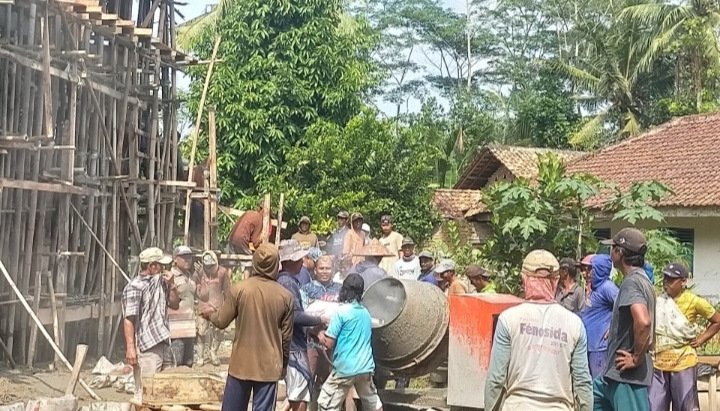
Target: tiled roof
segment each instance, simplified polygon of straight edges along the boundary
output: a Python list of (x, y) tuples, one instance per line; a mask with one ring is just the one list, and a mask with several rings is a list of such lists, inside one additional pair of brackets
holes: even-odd
[(436, 189), (433, 198), (433, 203), (437, 210), (444, 218), (451, 219), (463, 219), (466, 212), (481, 200), (481, 192), (477, 190), (440, 189)]
[(687, 116), (674, 119), (639, 136), (605, 148), (568, 164), (568, 172), (575, 173), (579, 172), (592, 174), (607, 182), (618, 184), (622, 190), (629, 188), (633, 182), (657, 180), (671, 187), (675, 194), (662, 200), (659, 206), (702, 207), (709, 206), (720, 206), (720, 126), (720, 113), (714, 114)]
[(492, 152), (516, 177), (531, 178), (536, 177), (538, 172), (538, 156), (553, 153), (565, 161), (568, 162), (587, 154), (583, 152), (566, 150), (560, 150), (541, 148), (522, 147), (510, 146), (491, 146), (489, 148)]
[(575, 151), (499, 145), (489, 145), (481, 148), (471, 164), (463, 172), (454, 188), (459, 189), (481, 189), (485, 187), (489, 179), (503, 164), (516, 178), (520, 177), (529, 178), (535, 177), (538, 171), (537, 164), (538, 156), (552, 152), (566, 161), (570, 161), (587, 153)]

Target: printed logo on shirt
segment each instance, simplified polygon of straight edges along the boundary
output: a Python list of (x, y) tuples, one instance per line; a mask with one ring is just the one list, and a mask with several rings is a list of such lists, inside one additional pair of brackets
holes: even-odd
[(568, 336), (566, 332), (559, 328), (544, 328), (535, 326), (525, 323), (520, 323), (520, 335), (524, 334), (536, 337), (548, 337), (564, 343), (568, 343)]

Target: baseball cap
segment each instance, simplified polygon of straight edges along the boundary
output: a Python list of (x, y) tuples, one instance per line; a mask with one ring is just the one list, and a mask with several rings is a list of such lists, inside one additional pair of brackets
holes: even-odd
[(356, 221), (354, 220), (360, 219), (364, 220), (364, 218), (362, 214), (358, 212), (354, 212), (351, 217), (351, 221)]
[(164, 253), (160, 248), (155, 247), (151, 247), (142, 251), (138, 256), (141, 263), (147, 264), (150, 263), (158, 263), (164, 265), (169, 265), (172, 261), (172, 257)]
[(601, 241), (602, 244), (621, 247), (631, 252), (642, 255), (646, 254), (647, 248), (647, 241), (645, 235), (640, 230), (630, 227), (622, 229), (611, 239)]
[(382, 223), (386, 222), (391, 223), (393, 223), (393, 220), (392, 216), (388, 215), (383, 215), (382, 217), (381, 215), (380, 222)]
[(173, 250), (173, 257), (192, 255), (193, 253), (189, 246), (182, 245), (177, 247)]
[(341, 218), (348, 219), (349, 217), (349, 215), (347, 211), (341, 211), (337, 214), (337, 218)]
[(362, 226), (362, 230), (368, 233), (370, 233), (371, 230), (369, 225), (366, 223), (365, 222)]
[(401, 246), (410, 245), (415, 245), (414, 241), (409, 237), (404, 237), (402, 241)]
[(469, 278), (483, 277), (487, 278), (491, 277), (491, 273), (487, 270), (476, 264), (475, 264), (468, 266), (466, 269), (466, 276)]
[[(552, 277), (557, 275), (560, 266), (558, 261), (553, 254), (546, 250), (538, 249), (530, 252), (523, 261), (522, 270), (522, 274), (533, 277), (546, 276)], [(547, 270), (551, 273), (548, 275), (542, 275), (538, 274), (538, 270)]]
[(448, 271), (455, 271), (456, 267), (456, 265), (454, 261), (450, 259), (443, 259), (434, 270), (436, 273), (440, 274), (444, 273)]
[(299, 261), (303, 259), (309, 253), (309, 249), (303, 249), (297, 241), (292, 239), (287, 240), (283, 240), (280, 244), (279, 251), (280, 257), (280, 261)]
[(663, 269), (663, 275), (668, 277), (675, 278), (689, 278), (689, 272), (685, 265), (679, 262), (675, 262), (670, 264)]
[(421, 252), (420, 252), (418, 256), (420, 258), (425, 258), (432, 259), (434, 258), (432, 254), (429, 251), (425, 250)]
[(363, 277), (355, 273), (350, 273), (345, 279), (342, 284), (342, 288), (348, 291), (352, 291), (356, 293), (361, 294), (364, 292), (365, 286)]
[(575, 260), (571, 258), (565, 257), (567, 258), (562, 258), (559, 263), (559, 267), (567, 270), (569, 274), (574, 278), (577, 272), (577, 264)]
[(311, 221), (309, 217), (307, 216), (302, 216), (299, 221), (299, 225), (300, 224), (304, 222), (311, 224)]
[(579, 265), (586, 266), (591, 266), (592, 259), (598, 254), (590, 254), (586, 256), (585, 256), (579, 264)]
[(201, 259), (203, 265), (206, 266), (211, 266), (218, 265), (218, 258), (215, 252), (211, 250), (206, 250), (208, 251), (203, 252)]

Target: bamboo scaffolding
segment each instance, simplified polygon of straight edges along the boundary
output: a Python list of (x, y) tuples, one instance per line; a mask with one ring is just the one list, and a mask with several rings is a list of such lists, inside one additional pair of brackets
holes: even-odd
[[(89, 355), (103, 354), (114, 345), (119, 322), (118, 312), (111, 310), (130, 278), (129, 262), (149, 243), (168, 249), (172, 246), (174, 226), (180, 215), (174, 204), (182, 204), (186, 188), (178, 156), (177, 117), (177, 62), (194, 65), (194, 59), (174, 50), (176, 3), (153, 0), (139, 0), (137, 16), (130, 16), (133, 0), (116, 0), (111, 11), (101, 0), (18, 0), (0, 7), (0, 56), (0, 194), (0, 258), (6, 265), (8, 275), (0, 279), (0, 296), (17, 296), (0, 304), (0, 335), (4, 336), (0, 361), (32, 365), (50, 361), (56, 356), (64, 368), (77, 344), (87, 344)], [(93, 321), (68, 322), (68, 307), (99, 302)], [(54, 318), (48, 330), (37, 322), (37, 312), (50, 307)], [(38, 338), (39, 331), (48, 341)], [(18, 302), (26, 308), (18, 310)]]

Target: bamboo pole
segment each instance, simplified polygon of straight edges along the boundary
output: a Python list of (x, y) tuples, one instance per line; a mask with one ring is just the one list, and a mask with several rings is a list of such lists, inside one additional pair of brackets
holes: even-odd
[[(56, 343), (50, 336), (40, 320), (25, 299), (10, 275), (1, 259), (0, 260), (0, 270), (8, 283), (13, 290), (20, 302), (43, 334), (57, 355), (69, 370), (72, 370), (72, 366)], [(98, 400), (102, 400), (102, 398), (98, 395), (81, 379), (79, 381), (81, 385), (92, 398)]]
[(278, 208), (278, 212), (277, 219), (278, 222), (276, 232), (275, 244), (278, 248), (279, 247), (281, 240), (282, 222), (284, 202), (284, 193), (281, 193), (280, 196)]
[[(262, 243), (265, 243), (269, 241), (269, 235), (270, 215), (271, 197), (269, 193), (264, 196), (263, 215), (263, 223), (261, 239), (262, 237)], [(260, 244), (253, 246), (257, 248)]]
[[(197, 140), (198, 136), (207, 93), (217, 54), (221, 40), (221, 36), (217, 36), (211, 57), (211, 61), (207, 72), (196, 119), (195, 127), (191, 135), (192, 145), (188, 169), (188, 182), (192, 182), (192, 177), (197, 147)], [(184, 230), (184, 240), (185, 244), (189, 244), (189, 229), (190, 215), (191, 197), (192, 189), (188, 189), (186, 195)]]
[(208, 156), (209, 182), (209, 186), (213, 193), (213, 197), (211, 200), (208, 194), (209, 204), (209, 220), (208, 224), (210, 232), (210, 242), (209, 247), (212, 249), (218, 249), (218, 238), (217, 200), (217, 157), (216, 126), (215, 107), (209, 107), (208, 112), (208, 124), (209, 128), (208, 143), (209, 151)]
[[(31, 330), (29, 346), (29, 350), (27, 362), (27, 367), (32, 369), (36, 349), (37, 335), (37, 325), (33, 325)], [(37, 272), (35, 277), (35, 281), (34, 286), (35, 287), (33, 305), (33, 311), (37, 312), (39, 311), (40, 299), (42, 284), (41, 277), (42, 279), (42, 272)]]

